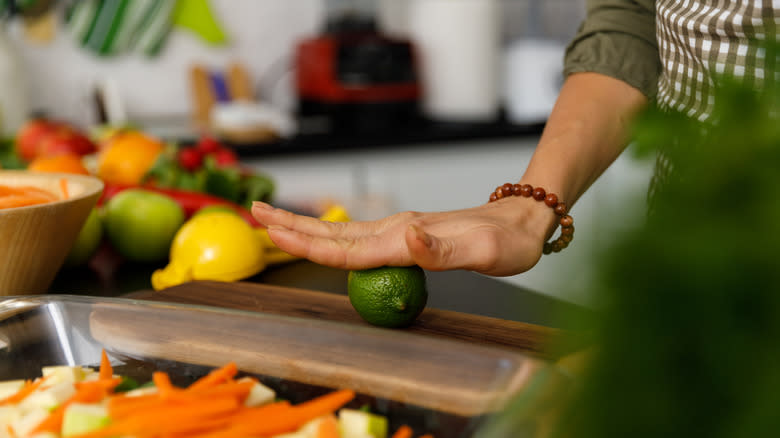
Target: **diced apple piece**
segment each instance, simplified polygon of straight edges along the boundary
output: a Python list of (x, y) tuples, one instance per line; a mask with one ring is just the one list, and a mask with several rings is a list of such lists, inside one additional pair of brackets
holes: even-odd
[(255, 381), (255, 384), (250, 391), (244, 403), (244, 405), (249, 407), (262, 405), (273, 402), (276, 396), (275, 392), (272, 389), (253, 379), (247, 378), (243, 378), (238, 380), (243, 381), (250, 380)]
[(16, 435), (21, 437), (28, 436), (33, 429), (45, 419), (49, 416), (49, 411), (42, 409), (38, 409), (36, 410), (28, 411), (10, 424)]
[(3, 399), (12, 395), (18, 392), (22, 388), (24, 384), (24, 380), (11, 380), (5, 381), (0, 382), (0, 399)]
[(83, 367), (69, 366), (49, 366), (42, 368), (42, 375), (47, 378), (47, 384), (57, 384), (63, 382), (69, 382), (71, 383), (83, 381), (85, 374)]
[(18, 420), (22, 415), (22, 411), (18, 407), (14, 406), (0, 406), (0, 425), (9, 424), (13, 422)]
[(75, 387), (73, 382), (65, 382), (58, 383), (44, 389), (38, 389), (24, 399), (19, 406), (26, 411), (40, 409), (50, 410), (61, 404), (75, 393)]
[(63, 418), (62, 435), (64, 437), (77, 435), (89, 432), (103, 427), (110, 423), (110, 419), (107, 408), (103, 405), (99, 404), (93, 404), (73, 403), (65, 409)]
[(152, 386), (146, 387), (138, 388), (125, 392), (125, 396), (132, 397), (140, 396), (145, 395), (156, 394), (158, 391), (157, 387)]
[(305, 424), (298, 430), (294, 432), (286, 433), (272, 436), (274, 438), (317, 438), (317, 434), (319, 427), (320, 423), (323, 421), (323, 417), (316, 418), (311, 420)]
[(339, 412), (339, 420), (340, 430), (343, 438), (387, 438), (388, 428), (387, 418), (383, 416), (358, 410), (350, 409), (341, 409)]

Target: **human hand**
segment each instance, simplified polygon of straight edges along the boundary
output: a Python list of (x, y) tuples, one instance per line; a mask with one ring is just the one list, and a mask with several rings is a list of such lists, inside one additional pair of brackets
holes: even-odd
[(384, 266), (401, 266), (418, 265), (425, 269), (435, 271), (457, 269), (466, 269), (489, 275), (502, 276), (517, 274), (533, 267), (541, 257), (543, 244), (552, 232), (556, 219), (551, 210), (528, 198), (513, 197), (468, 209), (433, 213), (403, 212), (375, 221), (337, 223), (325, 222), (315, 218), (299, 215), (259, 202), (254, 203), (252, 213), (259, 222), (267, 227), (269, 236), (279, 248), (293, 255), (305, 258), (320, 264), (343, 269), (355, 270)]

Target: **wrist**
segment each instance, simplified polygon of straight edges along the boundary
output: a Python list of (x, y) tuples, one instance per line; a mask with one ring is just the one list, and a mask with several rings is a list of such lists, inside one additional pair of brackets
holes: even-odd
[[(528, 201), (535, 201), (541, 208), (532, 208), (526, 203), (524, 216), (525, 224), (532, 230), (538, 231), (542, 237), (544, 254), (556, 253), (567, 247), (573, 239), (573, 219), (568, 213), (568, 205), (554, 193), (547, 192), (544, 188), (527, 184), (517, 184), (507, 183), (496, 188), (489, 198), (489, 202), (494, 202), (506, 198), (523, 198)], [(559, 225), (561, 230), (559, 238), (552, 240), (548, 240)]]

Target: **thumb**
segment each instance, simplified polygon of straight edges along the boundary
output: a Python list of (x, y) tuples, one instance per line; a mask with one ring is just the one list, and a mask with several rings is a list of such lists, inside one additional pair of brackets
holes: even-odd
[(442, 249), (442, 244), (441, 240), (434, 236), (427, 233), (417, 225), (410, 224), (407, 229), (405, 237), (409, 254), (413, 261), (419, 266), (425, 269), (434, 270), (439, 270), (448, 269), (445, 265), (445, 258)]

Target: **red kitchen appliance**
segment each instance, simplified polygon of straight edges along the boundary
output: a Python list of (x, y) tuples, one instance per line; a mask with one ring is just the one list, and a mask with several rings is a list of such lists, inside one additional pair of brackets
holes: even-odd
[(299, 42), (295, 53), (296, 74), (296, 87), (300, 116), (325, 115), (335, 129), (370, 130), (394, 127), (415, 122), (419, 117), (419, 105), (422, 90), (418, 77), (418, 69), (414, 47), (410, 41), (387, 36), (377, 32), (371, 23), (356, 24), (342, 20), (336, 24), (331, 23), (327, 31), (321, 35)]

